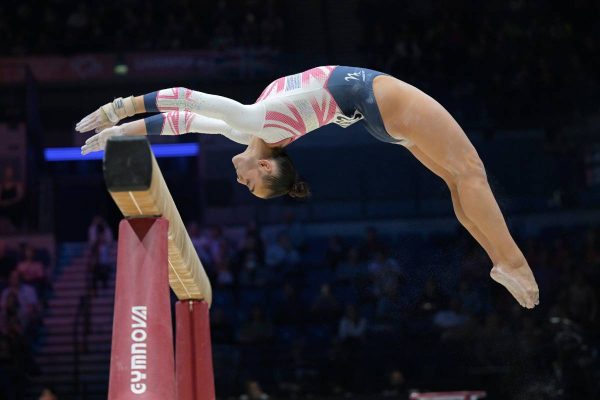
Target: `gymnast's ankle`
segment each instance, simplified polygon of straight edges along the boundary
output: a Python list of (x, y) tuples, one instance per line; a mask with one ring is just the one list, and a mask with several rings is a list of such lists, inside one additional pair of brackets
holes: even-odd
[(528, 264), (524, 256), (516, 257), (507, 258), (503, 259), (494, 265), (494, 267), (498, 267), (503, 270), (507, 271), (518, 269), (524, 266), (528, 267)]

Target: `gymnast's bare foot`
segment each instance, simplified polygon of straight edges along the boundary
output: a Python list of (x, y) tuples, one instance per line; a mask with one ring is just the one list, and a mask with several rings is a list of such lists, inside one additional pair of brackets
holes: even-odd
[(526, 262), (517, 268), (512, 268), (499, 264), (494, 266), (490, 273), (491, 278), (505, 287), (522, 306), (529, 309), (533, 308), (539, 304), (539, 289), (529, 265)]

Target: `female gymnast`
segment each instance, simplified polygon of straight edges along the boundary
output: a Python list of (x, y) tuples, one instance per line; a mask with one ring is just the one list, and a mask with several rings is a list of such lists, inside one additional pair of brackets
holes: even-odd
[[(256, 197), (269, 198), (287, 194), (294, 197), (306, 197), (309, 193), (307, 184), (300, 181), (291, 160), (283, 148), (312, 130), (331, 123), (346, 127), (360, 120), (375, 138), (385, 142), (404, 146), (425, 166), (445, 181), (449, 188), (455, 213), (459, 221), (485, 250), (492, 261), (491, 277), (507, 289), (523, 307), (532, 308), (539, 303), (539, 290), (532, 272), (523, 254), (513, 239), (488, 183), (484, 166), (476, 150), (458, 123), (437, 101), (413, 86), (383, 73), (364, 68), (341, 66), (322, 66), (300, 73), (280, 78), (268, 85), (254, 104), (245, 105), (231, 99), (183, 88), (170, 88), (141, 96), (116, 99), (82, 119), (75, 127), (80, 132), (95, 130), (97, 134), (88, 139), (82, 149), (82, 154), (102, 150), (108, 138), (115, 135), (176, 135), (192, 132), (221, 134), (248, 147), (232, 159), (238, 182), (246, 186)], [(115, 126), (121, 119), (145, 112), (161, 113), (147, 118)]]

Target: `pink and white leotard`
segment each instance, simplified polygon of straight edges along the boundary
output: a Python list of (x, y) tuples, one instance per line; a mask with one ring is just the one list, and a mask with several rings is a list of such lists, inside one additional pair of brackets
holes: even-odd
[(175, 135), (190, 132), (222, 134), (239, 143), (248, 144), (252, 136), (256, 136), (271, 144), (275, 144), (289, 139), (293, 142), (307, 133), (332, 122), (345, 127), (361, 119), (361, 114), (346, 117), (327, 88), (328, 79), (336, 66), (321, 66), (299, 73), (277, 79), (267, 86), (254, 104), (245, 105), (228, 98), (182, 88), (164, 89), (144, 96), (146, 111), (160, 111), (164, 113), (160, 116), (146, 118), (147, 134)]
[(349, 118), (343, 114), (327, 87), (328, 78), (336, 67), (332, 66), (326, 66), (315, 68), (296, 74), (280, 78), (271, 83), (262, 93), (256, 102), (263, 104), (265, 108), (265, 118), (262, 129), (262, 134), (270, 139), (284, 136), (281, 140), (291, 138), (293, 142), (307, 133), (332, 122), (344, 127), (359, 120), (359, 118), (353, 117)]

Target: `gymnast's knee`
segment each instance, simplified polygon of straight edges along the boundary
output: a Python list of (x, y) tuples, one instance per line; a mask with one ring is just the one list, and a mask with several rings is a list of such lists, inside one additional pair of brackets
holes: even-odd
[(475, 155), (473, 156), (469, 156), (467, 160), (461, 164), (460, 168), (452, 174), (453, 184), (459, 188), (466, 185), (473, 187), (480, 187), (489, 186), (484, 165), (479, 156)]

